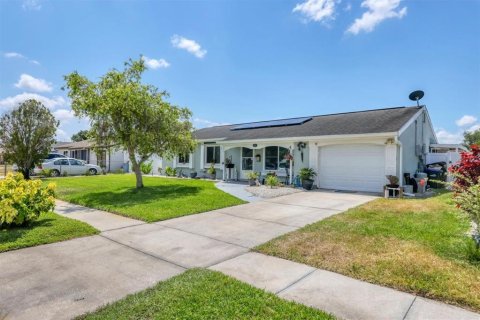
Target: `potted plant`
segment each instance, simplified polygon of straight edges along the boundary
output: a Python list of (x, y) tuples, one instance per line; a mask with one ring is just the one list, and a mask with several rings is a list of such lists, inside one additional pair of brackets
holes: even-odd
[(307, 190), (311, 190), (313, 186), (314, 180), (312, 179), (316, 176), (316, 172), (311, 168), (302, 168), (299, 172), (299, 174), (298, 174), (300, 178), (302, 183), (302, 187)]
[(213, 161), (207, 171), (207, 172), (209, 175), (210, 179), (215, 179), (216, 177), (216, 172), (215, 163), (214, 165)]
[[(386, 177), (389, 182), (390, 183), (386, 185), (386, 187), (391, 188), (399, 188), (399, 179), (397, 176), (391, 175), (387, 175)], [(396, 190), (389, 190), (389, 196), (396, 196)]]
[(249, 181), (249, 185), (251, 186), (255, 186), (257, 184), (257, 180), (259, 176), (260, 175), (256, 172), (252, 171), (247, 174), (247, 177)]

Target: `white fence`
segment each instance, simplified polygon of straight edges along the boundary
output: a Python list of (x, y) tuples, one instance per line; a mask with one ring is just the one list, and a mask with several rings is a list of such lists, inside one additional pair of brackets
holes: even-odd
[(456, 152), (448, 152), (446, 153), (427, 153), (426, 158), (426, 163), (427, 165), (433, 163), (441, 162), (445, 162), (448, 166), (454, 164), (460, 160), (460, 154)]

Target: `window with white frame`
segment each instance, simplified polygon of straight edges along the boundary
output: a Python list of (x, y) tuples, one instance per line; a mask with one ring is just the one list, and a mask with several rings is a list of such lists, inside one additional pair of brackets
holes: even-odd
[(220, 164), (220, 154), (221, 154), (220, 150), (220, 146), (206, 146), (205, 149), (205, 164), (208, 165), (212, 164), (212, 163), (216, 164)]
[(286, 155), (288, 155), (289, 151), (287, 148), (276, 146), (270, 146), (265, 148), (265, 155), (264, 162), (265, 170), (277, 170), (280, 168), (289, 168), (289, 160), (285, 159)]
[(185, 154), (179, 154), (177, 157), (177, 165), (182, 166), (189, 166), (190, 164), (191, 157), (189, 153)]
[(190, 161), (190, 154), (179, 154), (178, 157), (178, 163), (184, 164), (188, 164)]

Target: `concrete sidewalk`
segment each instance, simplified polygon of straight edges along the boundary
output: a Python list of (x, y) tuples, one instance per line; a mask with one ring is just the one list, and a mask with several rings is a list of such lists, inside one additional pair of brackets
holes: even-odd
[(211, 267), (210, 269), (219, 271), (259, 288), (272, 292), (283, 298), (305, 304), (333, 314), (339, 318), (348, 319), (386, 319), (390, 320), (419, 319), (445, 320), (450, 319), (461, 320), (480, 319), (480, 315), (466, 310), (392, 289), (354, 279), (335, 273), (318, 269), (302, 264), (257, 253), (249, 252)]
[(55, 212), (63, 216), (85, 222), (99, 230), (102, 231), (112, 230), (135, 225), (144, 224), (146, 222), (129, 218), (103, 211), (84, 207), (63, 201), (59, 200), (56, 200)]
[(258, 287), (275, 293), (282, 297), (310, 305), (347, 319), (423, 319), (427, 318), (444, 319), (480, 319), (477, 314), (394, 290), (374, 285), (340, 275), (282, 259), (249, 252), (254, 247), (280, 235), (369, 201), (376, 198), (368, 195), (346, 194), (319, 191), (294, 194), (150, 224), (101, 211), (86, 208), (59, 201), (56, 211), (63, 215), (89, 223), (102, 231), (100, 235), (7, 252), (0, 254), (0, 313), (7, 312), (7, 319), (69, 319), (135, 292), (194, 267), (204, 267), (218, 270)]

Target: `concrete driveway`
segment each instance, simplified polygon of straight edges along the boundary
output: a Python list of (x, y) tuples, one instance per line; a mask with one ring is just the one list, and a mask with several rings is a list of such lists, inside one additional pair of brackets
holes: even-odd
[(193, 267), (210, 267), (247, 253), (250, 248), (303, 226), (369, 201), (376, 197), (368, 195), (320, 192), (299, 193), (194, 215), (151, 224), (146, 224), (130, 219), (120, 221), (116, 215), (108, 219), (109, 214), (64, 203), (57, 208), (61, 213), (100, 227), (103, 231), (100, 235), (8, 252), (0, 254), (0, 317), (6, 314), (8, 319), (68, 319), (88, 311), (92, 311), (106, 303), (117, 300), (128, 294), (150, 287), (155, 283), (173, 276)]

